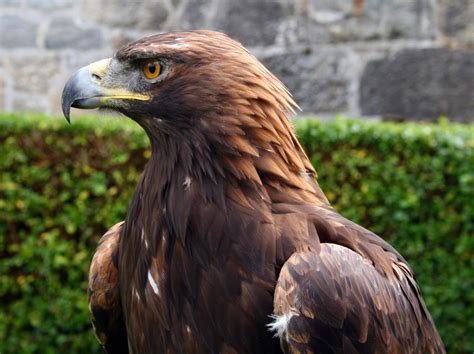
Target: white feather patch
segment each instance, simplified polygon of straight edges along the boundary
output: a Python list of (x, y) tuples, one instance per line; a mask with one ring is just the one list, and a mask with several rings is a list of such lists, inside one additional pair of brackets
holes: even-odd
[(145, 236), (143, 228), (142, 227), (141, 236), (141, 241), (144, 242), (146, 250), (147, 248), (148, 250), (148, 243)]
[(287, 342), (288, 340), (288, 326), (291, 319), (294, 315), (291, 311), (287, 313), (280, 316), (273, 314), (269, 316), (274, 320), (268, 324), (267, 325), (268, 328), (270, 332), (275, 332), (274, 337), (278, 337), (281, 339), (285, 338)]
[(186, 176), (184, 181), (183, 184), (184, 188), (186, 191), (189, 190), (190, 187), (192, 182), (191, 178), (188, 176)]
[(132, 287), (132, 293), (134, 297), (135, 297), (138, 302), (141, 301), (140, 296), (136, 288)]
[(148, 272), (148, 280), (155, 294), (159, 295), (159, 289), (157, 284), (153, 278), (149, 270)]

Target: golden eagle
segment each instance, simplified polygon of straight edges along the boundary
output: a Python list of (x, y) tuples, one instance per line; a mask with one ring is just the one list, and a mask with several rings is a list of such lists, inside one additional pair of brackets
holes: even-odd
[(222, 34), (210, 31), (195, 31), (154, 35), (124, 46), (114, 56), (82, 68), (70, 78), (63, 91), (62, 105), (65, 116), (69, 121), (70, 107), (83, 108), (105, 107), (120, 112), (134, 120), (145, 130), (151, 142), (152, 154), (139, 182), (125, 221), (116, 225), (103, 236), (92, 262), (89, 280), (89, 303), (96, 335), (107, 353), (363, 353), (443, 353), (444, 347), (422, 298), (412, 270), (402, 256), (380, 237), (344, 218), (332, 208), (315, 180), (316, 173), (296, 137), (288, 118), (297, 106), (282, 83), (239, 43)]

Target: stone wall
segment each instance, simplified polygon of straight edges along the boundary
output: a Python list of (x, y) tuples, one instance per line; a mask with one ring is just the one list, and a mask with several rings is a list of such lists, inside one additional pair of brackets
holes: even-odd
[(459, 121), (472, 121), (474, 115), (474, 0), (142, 0), (0, 0), (0, 110), (15, 111), (24, 109), (52, 113), (60, 113), (60, 93), (67, 77), (79, 67), (112, 54), (116, 49), (125, 43), (143, 36), (163, 31), (204, 28), (220, 30), (241, 41), (290, 88), (304, 112), (328, 116), (343, 113), (353, 116), (368, 115), (392, 118), (435, 119), (442, 114)]

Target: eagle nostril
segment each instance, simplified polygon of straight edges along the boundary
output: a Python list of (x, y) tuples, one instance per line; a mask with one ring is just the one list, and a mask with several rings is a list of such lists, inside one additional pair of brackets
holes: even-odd
[(96, 82), (100, 82), (102, 79), (102, 77), (95, 73), (92, 73), (91, 76), (92, 80)]

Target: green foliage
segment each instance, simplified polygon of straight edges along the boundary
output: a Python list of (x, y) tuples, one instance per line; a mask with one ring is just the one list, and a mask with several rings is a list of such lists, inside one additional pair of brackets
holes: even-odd
[[(88, 315), (86, 290), (88, 266), (99, 237), (109, 227), (124, 218), (136, 183), (150, 153), (147, 138), (135, 124), (124, 118), (75, 118), (71, 127), (64, 120), (40, 116), (4, 114), (0, 116), (0, 302), (0, 353), (98, 353), (99, 349), (91, 329)], [(337, 119), (329, 124), (307, 119), (296, 121), (298, 134), (319, 174), (319, 181), (333, 205), (344, 215), (386, 238), (403, 254), (413, 267), (430, 311), (450, 352), (465, 352), (474, 350), (474, 290), (474, 242), (473, 237), (474, 201), (474, 127), (443, 122), (438, 125), (371, 123), (354, 120)]]

